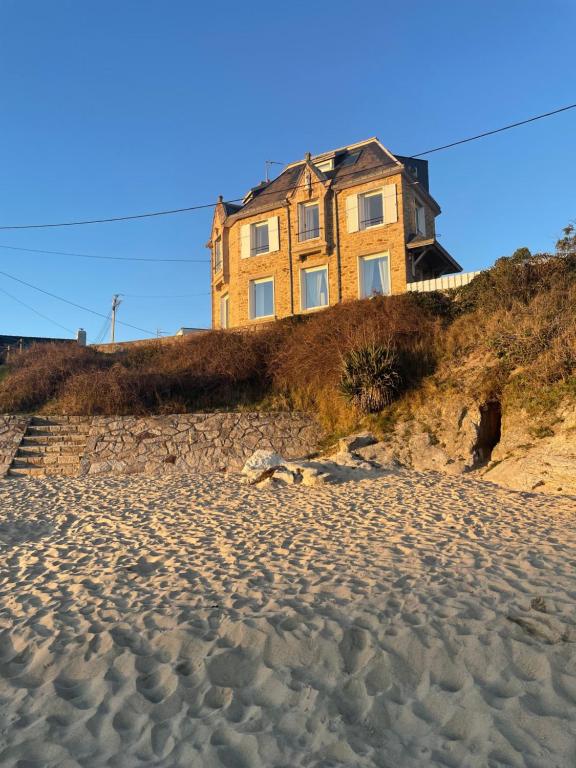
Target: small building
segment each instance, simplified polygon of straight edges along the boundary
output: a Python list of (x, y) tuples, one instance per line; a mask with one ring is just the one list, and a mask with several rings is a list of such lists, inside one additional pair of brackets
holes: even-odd
[(262, 183), (250, 190), (240, 206), (219, 200), (215, 209), (209, 246), (212, 256), (212, 326), (224, 328), (245, 326), (319, 310), (346, 300), (408, 291), (411, 283), (461, 271), (461, 267), (436, 239), (435, 220), (441, 211), (429, 190), (428, 161), (391, 154), (376, 137), (315, 156), (307, 154), (303, 160), (287, 165), (276, 179)]
[(174, 334), (179, 337), (181, 336), (185, 336), (193, 334), (205, 332), (206, 328), (182, 327)]
[(6, 362), (11, 355), (28, 348), (35, 344), (43, 345), (46, 344), (55, 344), (72, 343), (76, 344), (78, 340), (72, 339), (53, 338), (41, 337), (20, 336), (14, 335), (0, 335), (0, 363)]

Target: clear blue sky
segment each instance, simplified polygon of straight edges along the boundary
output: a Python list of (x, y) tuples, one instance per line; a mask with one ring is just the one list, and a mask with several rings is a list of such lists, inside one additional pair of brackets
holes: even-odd
[[(576, 6), (572, 0), (438, 0), (339, 2), (235, 2), (199, 3), (181, 0), (0, 0), (0, 224), (22, 224), (121, 215), (197, 204), (240, 196), (263, 177), (266, 158), (286, 162), (375, 135), (394, 152), (408, 155), (576, 101), (574, 50)], [(504, 134), (430, 156), (431, 191), (444, 210), (437, 223), (441, 241), (468, 270), (480, 268), (524, 245), (536, 250), (551, 249), (563, 225), (576, 218), (575, 170), (576, 110)], [(118, 317), (146, 329), (173, 332), (182, 325), (207, 326), (210, 322), (208, 250), (210, 210), (140, 221), (59, 229), (0, 232), (0, 245), (121, 256), (201, 259), (206, 263), (164, 264), (96, 261), (0, 250), (0, 269), (106, 314), (113, 292), (126, 294)], [(84, 326), (93, 341), (104, 321), (0, 276), (0, 287), (71, 329)], [(0, 333), (67, 336), (63, 331), (0, 293)], [(120, 339), (144, 335), (119, 327)], [(159, 295), (189, 298), (139, 298)]]

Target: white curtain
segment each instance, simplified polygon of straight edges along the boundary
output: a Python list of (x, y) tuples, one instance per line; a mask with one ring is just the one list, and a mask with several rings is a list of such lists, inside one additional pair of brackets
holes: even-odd
[(374, 260), (377, 264), (380, 282), (380, 292), (384, 294), (390, 294), (390, 289), (388, 281), (388, 259), (384, 257)]
[(327, 305), (328, 301), (328, 291), (326, 273), (325, 269), (306, 273), (305, 279), (306, 291), (306, 308), (318, 307)]
[(369, 297), (376, 293), (389, 294), (388, 269), (388, 261), (386, 257), (380, 257), (382, 258), (366, 259), (362, 261), (362, 273), (363, 293), (364, 297)]

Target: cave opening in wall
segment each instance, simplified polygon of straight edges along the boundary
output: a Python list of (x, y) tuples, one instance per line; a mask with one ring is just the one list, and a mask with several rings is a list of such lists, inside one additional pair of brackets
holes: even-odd
[(486, 464), (491, 460), (492, 452), (495, 447), (499, 442), (501, 437), (501, 422), (502, 416), (501, 405), (499, 401), (494, 400), (484, 403), (480, 408), (480, 421), (476, 446), (475, 449), (477, 466)]

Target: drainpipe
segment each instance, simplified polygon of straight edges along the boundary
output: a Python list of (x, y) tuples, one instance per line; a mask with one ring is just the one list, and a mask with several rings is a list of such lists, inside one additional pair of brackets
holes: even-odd
[(291, 225), (290, 204), (287, 198), (286, 200), (287, 222), (287, 227), (288, 233), (287, 237), (288, 249), (289, 273), (290, 287), (290, 314), (294, 315), (293, 269), (292, 260), (292, 248)]
[(338, 205), (337, 192), (333, 190), (334, 198), (334, 223), (335, 245), (337, 268), (337, 292), (338, 302), (341, 302), (342, 298), (341, 262), (339, 231)]

